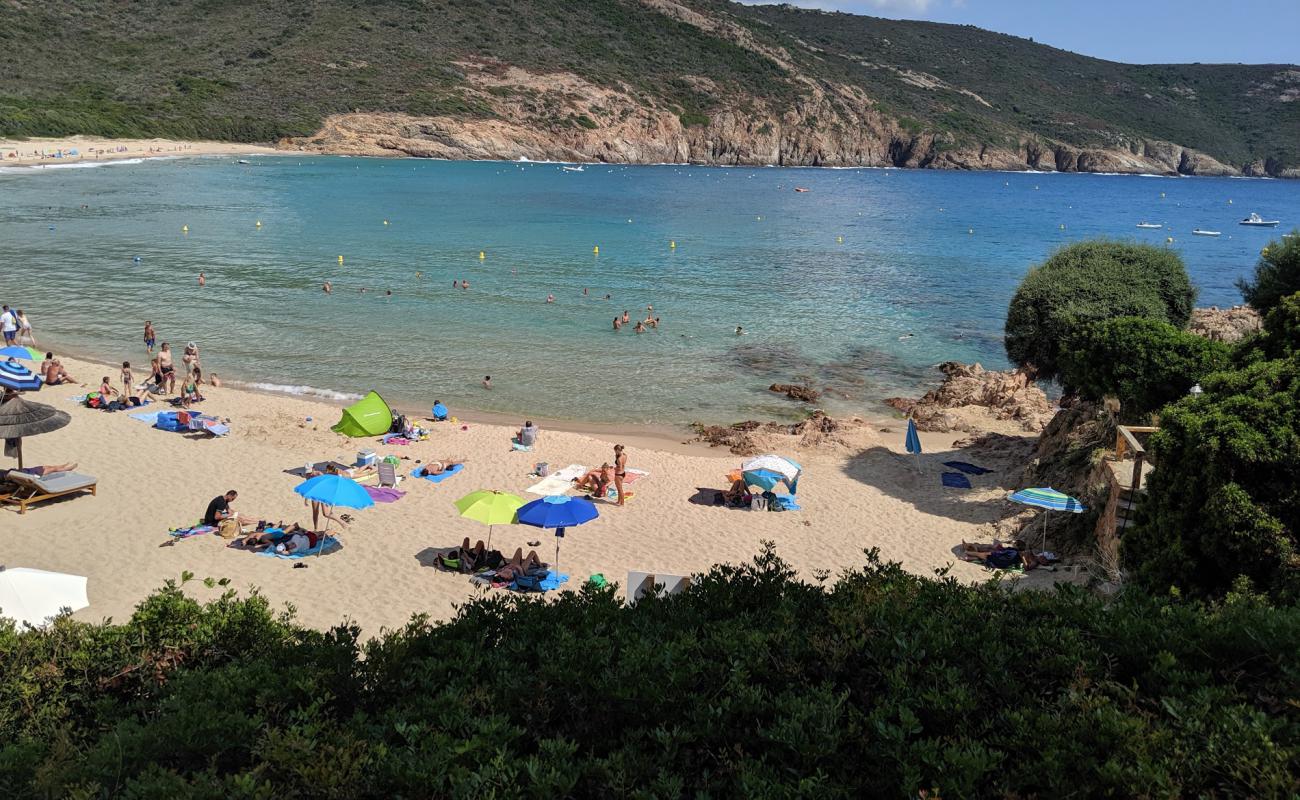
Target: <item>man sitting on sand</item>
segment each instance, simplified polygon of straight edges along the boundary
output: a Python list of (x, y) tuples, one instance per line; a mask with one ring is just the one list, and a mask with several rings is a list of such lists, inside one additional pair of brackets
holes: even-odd
[(421, 475), (440, 475), (456, 466), (466, 463), (466, 459), (452, 459), (448, 458), (443, 460), (432, 460), (425, 464), (421, 470)]
[(70, 383), (76, 383), (76, 380), (70, 376), (59, 361), (53, 357), (52, 353), (47, 353), (46, 360), (42, 363), (45, 384), (49, 386), (53, 386)]
[(532, 420), (527, 420), (522, 428), (516, 434), (515, 440), (520, 446), (527, 447), (532, 447), (536, 442), (539, 432), (539, 428), (533, 424)]

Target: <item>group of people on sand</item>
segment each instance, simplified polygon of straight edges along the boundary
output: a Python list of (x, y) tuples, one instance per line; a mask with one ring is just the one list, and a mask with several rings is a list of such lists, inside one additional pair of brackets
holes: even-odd
[[(119, 392), (109, 387), (111, 391), (99, 390), (105, 394), (115, 394), (125, 401), (133, 396), (151, 400), (166, 395), (175, 395), (180, 405), (187, 408), (204, 399), (199, 387), (204, 384), (214, 387), (220, 387), (220, 380), (215, 373), (205, 376), (201, 362), (199, 346), (193, 340), (187, 343), (181, 356), (181, 368), (184, 373), (177, 393), (177, 367), (170, 344), (164, 341), (159, 345), (156, 354), (157, 334), (151, 321), (145, 320), (143, 338), (146, 351), (150, 357), (150, 374), (142, 383), (136, 384), (130, 361), (123, 361), (120, 379), (123, 390)], [(102, 382), (106, 385), (110, 382), (106, 375)]]
[(607, 498), (609, 486), (613, 485), (616, 491), (616, 505), (625, 506), (627, 497), (624, 485), (627, 474), (627, 452), (623, 444), (617, 444), (614, 448), (614, 463), (604, 462), (599, 469), (590, 470), (580, 478), (575, 479), (575, 488), (590, 493), (593, 498)]
[(30, 320), (22, 309), (12, 309), (6, 304), (0, 307), (0, 332), (3, 336), (3, 346), (11, 346), (22, 345), (36, 347), (37, 345)]
[[(656, 316), (654, 313), (653, 305), (647, 305), (646, 310), (646, 316), (644, 320), (638, 320), (634, 326), (634, 332), (639, 334), (644, 333), (650, 328), (658, 329), (661, 322), (661, 317)], [(621, 316), (616, 316), (613, 321), (613, 330), (617, 332), (627, 325), (631, 322), (630, 311), (624, 310)]]

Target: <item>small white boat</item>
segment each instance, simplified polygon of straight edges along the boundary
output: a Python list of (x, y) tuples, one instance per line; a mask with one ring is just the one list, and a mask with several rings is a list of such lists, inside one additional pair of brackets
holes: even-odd
[(1159, 229), (1164, 228), (1162, 224), (1153, 223), (1149, 223), (1144, 221), (1137, 224), (1136, 228), (1145, 229)]
[(584, 166), (578, 165), (576, 166), (563, 166), (560, 168), (564, 171), (573, 172), (585, 172)]
[(1241, 220), (1239, 224), (1244, 226), (1263, 227), (1275, 227), (1280, 224), (1280, 220), (1263, 220), (1257, 213), (1253, 212), (1245, 219)]
[(243, 165), (248, 165), (251, 163), (249, 160), (243, 159), (239, 159), (236, 163)]
[(1192, 233), (1195, 235), (1217, 237), (1221, 235), (1221, 231), (1214, 231), (1199, 229), (1193, 229)]

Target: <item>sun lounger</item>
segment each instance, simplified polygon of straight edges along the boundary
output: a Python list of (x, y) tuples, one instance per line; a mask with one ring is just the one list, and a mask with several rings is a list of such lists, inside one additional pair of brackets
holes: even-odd
[(380, 488), (387, 487), (396, 488), (400, 481), (400, 477), (396, 473), (395, 465), (382, 461), (377, 464), (378, 482)]
[(630, 607), (644, 596), (653, 592), (659, 586), (657, 596), (664, 597), (684, 591), (691, 585), (691, 577), (659, 573), (648, 573), (633, 571), (629, 571), (627, 587), (627, 602)]
[(39, 476), (12, 471), (8, 475), (7, 481), (18, 487), (8, 494), (0, 494), (0, 503), (19, 505), (19, 514), (25, 514), (28, 505), (88, 490), (92, 495), (96, 494), (97, 479), (91, 476), (70, 472), (60, 472)]

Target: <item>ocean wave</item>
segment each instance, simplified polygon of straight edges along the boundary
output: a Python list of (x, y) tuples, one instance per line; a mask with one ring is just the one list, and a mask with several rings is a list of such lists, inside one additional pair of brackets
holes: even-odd
[(363, 398), (360, 394), (341, 392), (304, 385), (286, 385), (264, 382), (246, 382), (230, 381), (230, 385), (250, 389), (311, 398), (338, 401), (355, 401)]
[(31, 170), (60, 169), (93, 168), (115, 165), (123, 165), (140, 164), (144, 162), (146, 158), (128, 158), (122, 159), (95, 161), (81, 161), (69, 163), (45, 163), (29, 165), (23, 168)]

